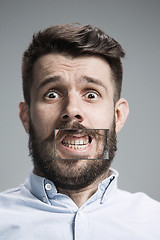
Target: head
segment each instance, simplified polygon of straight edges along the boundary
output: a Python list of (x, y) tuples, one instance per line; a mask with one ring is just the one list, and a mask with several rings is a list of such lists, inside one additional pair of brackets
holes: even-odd
[[(58, 186), (70, 189), (82, 188), (90, 184), (103, 174), (107, 173), (116, 150), (116, 133), (120, 131), (126, 120), (128, 113), (128, 105), (126, 100), (120, 97), (121, 93), (122, 77), (122, 69), (121, 58), (125, 54), (119, 43), (107, 35), (99, 29), (88, 25), (84, 26), (76, 24), (64, 25), (54, 26), (47, 29), (34, 35), (32, 42), (24, 54), (22, 67), (23, 89), (25, 102), (20, 103), (20, 117), (27, 133), (30, 135), (29, 142), (30, 153), (34, 161), (35, 173), (45, 177), (51, 180)], [(109, 156), (107, 161), (104, 156), (106, 147), (106, 130), (93, 130), (96, 129), (110, 129)], [(55, 152), (59, 160), (55, 160)], [(71, 129), (65, 131), (56, 129)]]
[(114, 85), (115, 89), (114, 94), (114, 98), (115, 102), (120, 98), (122, 85), (122, 79), (123, 71), (122, 67), (121, 58), (125, 56), (125, 53), (121, 46), (117, 41), (106, 34), (101, 30), (97, 28), (90, 25), (68, 24), (62, 25), (53, 26), (37, 33), (38, 34), (33, 35), (33, 39), (27, 50), (24, 52), (22, 64), (23, 93), (26, 103), (30, 106), (30, 93), (33, 82), (33, 67), (36, 60), (42, 56), (50, 53), (54, 53), (65, 54), (73, 57), (84, 56), (99, 56), (105, 59), (111, 68), (112, 78)]

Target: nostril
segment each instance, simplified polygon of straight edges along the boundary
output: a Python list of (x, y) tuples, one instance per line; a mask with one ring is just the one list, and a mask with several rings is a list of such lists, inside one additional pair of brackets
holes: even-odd
[(65, 115), (62, 115), (62, 120), (71, 120), (73, 118), (74, 119), (75, 118), (79, 120), (82, 120), (82, 118), (79, 114), (71, 116), (67, 114), (63, 114)]
[(68, 119), (70, 117), (68, 115), (64, 115), (63, 118), (64, 119)]
[(77, 119), (81, 119), (81, 116), (79, 115), (75, 115), (75, 116)]

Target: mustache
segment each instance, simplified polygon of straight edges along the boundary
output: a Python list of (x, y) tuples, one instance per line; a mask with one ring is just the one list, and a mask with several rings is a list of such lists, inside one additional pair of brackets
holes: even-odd
[[(90, 129), (84, 126), (78, 122), (73, 122), (72, 124), (68, 123), (66, 123), (62, 124), (59, 128), (53, 130), (44, 140), (45, 141), (50, 141), (55, 140), (57, 141), (61, 139), (65, 136), (67, 135), (67, 136), (75, 134), (79, 134), (92, 136), (92, 137), (96, 139), (100, 139), (102, 137), (107, 136), (107, 133), (104, 129), (103, 133), (98, 129)], [(55, 130), (59, 130), (58, 131), (55, 137)]]

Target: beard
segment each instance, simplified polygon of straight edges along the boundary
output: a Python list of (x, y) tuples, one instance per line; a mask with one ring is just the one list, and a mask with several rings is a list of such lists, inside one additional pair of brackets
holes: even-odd
[[(30, 119), (29, 140), (29, 152), (34, 164), (34, 167), (36, 174), (46, 178), (54, 183), (57, 188), (72, 190), (76, 190), (84, 188), (90, 185), (100, 177), (107, 173), (117, 150), (117, 137), (115, 131), (115, 120), (114, 118), (111, 129), (109, 131), (109, 141), (106, 142), (106, 136), (108, 140), (108, 136), (104, 133), (103, 137), (97, 130), (90, 130), (86, 128), (77, 122), (74, 125), (70, 126), (66, 124), (60, 127), (63, 129), (77, 129), (75, 130), (77, 133), (78, 129), (82, 129), (86, 133), (88, 132), (94, 136), (96, 140), (102, 144), (101, 151), (98, 151), (94, 157), (94, 159), (86, 159), (87, 157), (79, 159), (60, 159), (60, 155), (55, 156), (54, 142), (55, 142), (53, 131), (47, 138), (41, 140), (37, 135), (34, 127)], [(64, 130), (60, 130), (61, 132)]]

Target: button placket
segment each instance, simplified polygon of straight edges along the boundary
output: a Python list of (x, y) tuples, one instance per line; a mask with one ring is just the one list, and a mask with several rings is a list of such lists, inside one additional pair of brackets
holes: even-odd
[(76, 215), (75, 219), (75, 223), (74, 228), (75, 226), (74, 232), (75, 236), (74, 234), (75, 239), (81, 240), (88, 239), (86, 240), (91, 240), (90, 237), (88, 222), (88, 219), (86, 213), (85, 213), (81, 210), (79, 210)]

